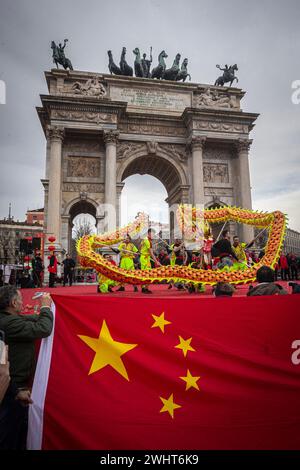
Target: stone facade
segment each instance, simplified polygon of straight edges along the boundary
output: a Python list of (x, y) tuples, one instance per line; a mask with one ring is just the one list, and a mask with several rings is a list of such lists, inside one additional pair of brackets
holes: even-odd
[(284, 252), (287, 253), (292, 253), (300, 257), (300, 233), (297, 231), (288, 228), (286, 234), (284, 244)]
[[(89, 212), (96, 218), (98, 230), (104, 230), (105, 212), (109, 204), (118, 208), (124, 179), (136, 173), (153, 175), (163, 183), (168, 193), (167, 203), (171, 206), (178, 203), (202, 204), (206, 206), (232, 204), (251, 209), (251, 194), (248, 155), (251, 142), (249, 136), (258, 115), (241, 111), (241, 102), (245, 92), (236, 88), (218, 88), (213, 86), (79, 72), (53, 69), (45, 74), (50, 94), (41, 96), (42, 106), (37, 109), (47, 140), (46, 163), (46, 174), (43, 183), (45, 191), (45, 230), (47, 235), (54, 234), (57, 239), (57, 245), (65, 250), (69, 248), (73, 218), (82, 211)], [(241, 237), (247, 241), (251, 236), (251, 228), (241, 227)]]

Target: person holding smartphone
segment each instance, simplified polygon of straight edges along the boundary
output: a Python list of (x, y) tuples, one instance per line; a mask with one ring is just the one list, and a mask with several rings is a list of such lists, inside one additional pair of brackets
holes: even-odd
[(35, 366), (35, 340), (47, 337), (51, 334), (53, 325), (53, 315), (50, 308), (52, 300), (49, 294), (45, 294), (40, 297), (41, 306), (39, 314), (29, 315), (22, 315), (21, 313), (23, 306), (21, 291), (13, 286), (4, 286), (0, 288), (0, 329), (5, 333), (5, 342), (8, 346), (8, 356), (10, 367), (10, 374), (11, 380), (0, 406), (0, 449), (26, 449), (27, 430), (28, 422), (28, 406), (32, 403), (30, 386), (33, 378)]

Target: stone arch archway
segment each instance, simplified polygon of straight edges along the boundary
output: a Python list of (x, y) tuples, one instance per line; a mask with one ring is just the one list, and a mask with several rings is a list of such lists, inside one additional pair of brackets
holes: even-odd
[(170, 198), (176, 189), (189, 186), (188, 178), (185, 170), (182, 165), (173, 158), (172, 155), (168, 155), (164, 152), (147, 153), (144, 151), (134, 151), (119, 163), (117, 170), (117, 183), (121, 183), (126, 178), (135, 174), (148, 174), (155, 177), (160, 180), (165, 187), (168, 193), (168, 198)]
[[(122, 189), (124, 185), (123, 181), (128, 177), (137, 174), (143, 175), (148, 174), (158, 179), (164, 186), (168, 195), (166, 201), (169, 206), (170, 228), (172, 234), (174, 226), (174, 205), (181, 203), (188, 203), (189, 199), (189, 191), (190, 185), (184, 165), (170, 152), (167, 152), (163, 149), (159, 149), (158, 144), (153, 147), (148, 145), (148, 151), (150, 147), (150, 152), (146, 152), (142, 145), (138, 148), (120, 162), (117, 168), (117, 186), (120, 188), (118, 196), (118, 207), (120, 212), (120, 198)], [(120, 213), (119, 218), (120, 221)]]
[(97, 226), (99, 221), (102, 217), (99, 212), (100, 208), (99, 204), (94, 200), (87, 197), (83, 198), (82, 197), (78, 197), (73, 199), (65, 206), (62, 217), (62, 245), (65, 251), (70, 251), (72, 244), (72, 236), (73, 222), (76, 216), (80, 214), (88, 214), (94, 217)]

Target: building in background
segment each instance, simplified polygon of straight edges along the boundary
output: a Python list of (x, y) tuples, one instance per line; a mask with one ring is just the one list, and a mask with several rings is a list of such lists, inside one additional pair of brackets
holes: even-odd
[(284, 243), (284, 252), (287, 253), (292, 253), (298, 256), (300, 256), (300, 233), (297, 231), (291, 229), (287, 229), (286, 235)]
[[(289, 228), (287, 228), (283, 247), (283, 251), (285, 254), (292, 253), (298, 256), (300, 256), (300, 233), (296, 231)], [(263, 232), (257, 240), (256, 245), (260, 247), (260, 249), (264, 249), (267, 243), (268, 237), (268, 231), (266, 230), (267, 231)], [(255, 229), (255, 236), (257, 236), (260, 231), (260, 229), (256, 228)]]
[(44, 209), (42, 208), (40, 209), (32, 210), (28, 210), (26, 214), (26, 222), (29, 224), (35, 224), (37, 223), (42, 226), (44, 225)]
[[(36, 211), (28, 211), (26, 215), (26, 220), (24, 221), (14, 220), (10, 210), (8, 217), (0, 220), (0, 264), (3, 265), (24, 264), (24, 257), (33, 255), (37, 250), (43, 253), (44, 246), (43, 225), (43, 210), (40, 209)], [(33, 218), (34, 214), (37, 218)]]

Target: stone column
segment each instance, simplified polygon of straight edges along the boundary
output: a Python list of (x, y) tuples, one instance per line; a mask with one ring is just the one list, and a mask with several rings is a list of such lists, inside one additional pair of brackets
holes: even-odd
[(116, 207), (117, 213), (116, 218), (117, 216), (116, 224), (117, 222), (117, 227), (120, 227), (121, 221), (121, 195), (123, 188), (125, 185), (125, 183), (117, 183), (117, 196)]
[(205, 199), (204, 196), (203, 168), (203, 149), (206, 141), (206, 137), (198, 136), (193, 136), (191, 140), (192, 158), (193, 187), (193, 202), (194, 206), (198, 204), (204, 206)]
[(48, 129), (48, 138), (50, 141), (50, 153), (49, 176), (48, 208), (47, 214), (47, 235), (53, 234), (56, 238), (56, 243), (60, 244), (60, 223), (61, 201), (61, 178), (62, 168), (61, 164), (62, 156), (62, 143), (65, 129), (54, 126)]
[[(238, 160), (238, 173), (239, 187), (237, 188), (238, 194), (238, 199), (240, 207), (246, 209), (252, 209), (251, 189), (250, 178), (249, 163), (249, 159), (248, 155), (250, 147), (252, 140), (242, 139), (237, 142)], [(246, 242), (250, 242), (253, 238), (254, 234), (254, 230), (252, 226), (243, 224), (241, 231), (242, 241)]]
[[(104, 140), (106, 147), (106, 154), (105, 177), (105, 201), (106, 207), (106, 215), (109, 219), (106, 224), (110, 229), (114, 229), (116, 226), (116, 208), (117, 199), (116, 176), (116, 149), (117, 141), (119, 133), (116, 131), (104, 131)], [(114, 210), (111, 210), (113, 206)]]

